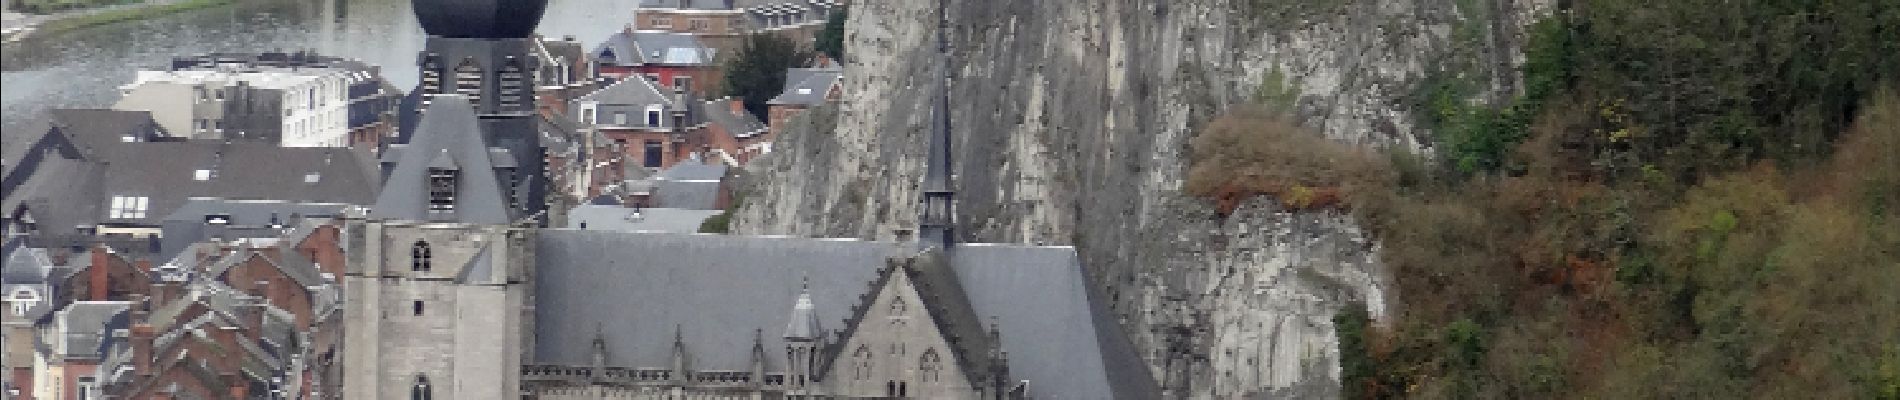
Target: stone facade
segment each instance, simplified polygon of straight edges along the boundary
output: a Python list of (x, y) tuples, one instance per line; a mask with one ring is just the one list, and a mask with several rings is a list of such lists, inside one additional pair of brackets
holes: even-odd
[(345, 354), (344, 399), (411, 398), (418, 391), (427, 391), (429, 398), (460, 399), (514, 399), (520, 391), (519, 370), (531, 325), (527, 313), (533, 231), (504, 226), (483, 226), (449, 223), (413, 223), (359, 220), (348, 223), (349, 269), (344, 279), (347, 292)]

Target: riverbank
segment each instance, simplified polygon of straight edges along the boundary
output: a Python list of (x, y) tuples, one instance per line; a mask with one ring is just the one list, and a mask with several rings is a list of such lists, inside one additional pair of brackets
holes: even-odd
[(151, 0), (146, 2), (95, 9), (72, 11), (40, 16), (30, 16), (28, 21), (21, 26), (8, 26), (5, 35), (5, 42), (15, 42), (34, 34), (43, 35), (84, 28), (145, 19), (168, 14), (234, 3), (237, 0)]

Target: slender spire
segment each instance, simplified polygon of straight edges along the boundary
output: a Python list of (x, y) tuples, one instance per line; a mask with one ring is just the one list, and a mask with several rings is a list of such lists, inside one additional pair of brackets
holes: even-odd
[(950, 73), (949, 45), (946, 32), (949, 27), (946, 3), (942, 0), (938, 0), (939, 29), (936, 34), (938, 45), (938, 61), (940, 73), (933, 109), (933, 122), (927, 144), (928, 148), (927, 168), (923, 184), (923, 208), (920, 218), (920, 247), (925, 248), (939, 247), (947, 250), (954, 247), (956, 240), (954, 229), (954, 188), (952, 180), (953, 167), (949, 101)]

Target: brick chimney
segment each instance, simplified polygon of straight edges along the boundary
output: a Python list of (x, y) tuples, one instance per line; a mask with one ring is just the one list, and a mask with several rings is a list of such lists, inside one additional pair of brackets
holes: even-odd
[(102, 245), (95, 245), (91, 251), (92, 262), (89, 267), (89, 287), (88, 300), (95, 301), (103, 301), (108, 300), (109, 272), (109, 264), (110, 256), (106, 247)]
[(741, 98), (733, 97), (728, 97), (727, 101), (729, 105), (731, 113), (735, 115), (743, 115), (747, 112), (743, 101)]
[(153, 273), (152, 268), (152, 262), (150, 259), (140, 258), (134, 263), (138, 270), (150, 276)]
[(131, 329), (135, 373), (141, 376), (150, 376), (156, 371), (152, 370), (153, 348), (155, 335), (154, 328), (146, 321), (138, 321)]

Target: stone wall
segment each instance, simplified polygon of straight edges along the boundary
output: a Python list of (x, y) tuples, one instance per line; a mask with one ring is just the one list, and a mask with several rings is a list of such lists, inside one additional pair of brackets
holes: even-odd
[[(951, 0), (953, 97), (960, 231), (965, 240), (1076, 245), (1094, 280), (1104, 287), (1157, 374), (1180, 397), (1233, 397), (1338, 386), (1330, 316), (1347, 301), (1367, 301), (1382, 316), (1385, 306), (1372, 244), (1349, 218), (1336, 214), (1274, 212), (1262, 204), (1221, 220), (1204, 204), (1178, 194), (1190, 156), (1185, 145), (1196, 128), (1231, 105), (1254, 102), (1258, 93), (1280, 93), (1307, 125), (1338, 141), (1430, 153), (1431, 135), (1416, 124), (1408, 96), (1458, 45), (1481, 59), (1465, 77), (1483, 88), (1473, 101), (1493, 101), (1514, 94), (1524, 26), (1549, 7), (1550, 0), (1351, 0), (1342, 2), (1245, 0), (1102, 0), (1001, 2)], [(935, 1), (867, 1), (853, 3), (847, 30), (845, 101), (796, 118), (771, 155), (752, 162), (733, 225), (736, 233), (892, 239), (896, 230), (914, 227), (931, 91), (939, 70), (934, 64)]]

